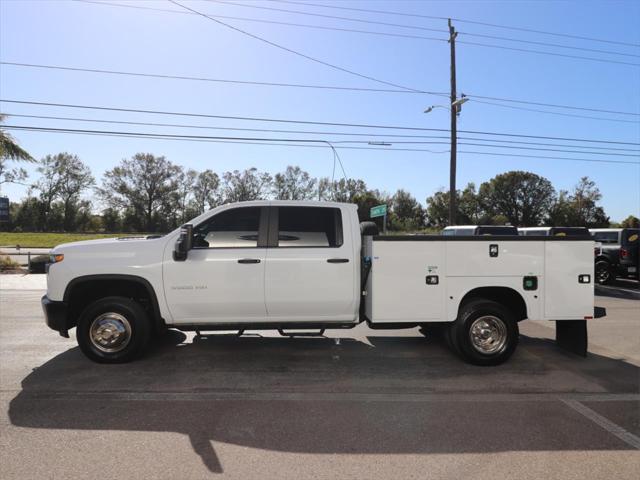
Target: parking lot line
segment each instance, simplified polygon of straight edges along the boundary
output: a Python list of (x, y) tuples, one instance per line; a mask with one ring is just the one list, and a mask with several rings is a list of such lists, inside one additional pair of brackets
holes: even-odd
[(562, 399), (562, 402), (585, 417), (592, 421), (607, 431), (634, 448), (640, 450), (640, 438), (621, 427), (578, 401), (573, 399)]
[(232, 392), (210, 391), (189, 392), (107, 391), (37, 391), (33, 392), (23, 391), (26, 395), (35, 399), (66, 400), (89, 399), (101, 399), (107, 401), (219, 401), (236, 400), (259, 401), (344, 401), (367, 402), (471, 402), (475, 403), (482, 402), (554, 402), (558, 401), (587, 402), (640, 401), (640, 394), (630, 393), (577, 393), (573, 394), (541, 393), (526, 394), (440, 393), (413, 394), (409, 393), (374, 393), (340, 392), (255, 392), (238, 390)]

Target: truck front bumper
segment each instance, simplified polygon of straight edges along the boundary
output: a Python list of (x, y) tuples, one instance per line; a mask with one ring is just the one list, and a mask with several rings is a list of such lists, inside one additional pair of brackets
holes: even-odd
[(47, 326), (52, 329), (59, 332), (62, 337), (69, 338), (68, 329), (74, 325), (69, 325), (68, 316), (68, 308), (67, 304), (61, 301), (55, 301), (51, 300), (45, 295), (41, 298), (41, 302)]

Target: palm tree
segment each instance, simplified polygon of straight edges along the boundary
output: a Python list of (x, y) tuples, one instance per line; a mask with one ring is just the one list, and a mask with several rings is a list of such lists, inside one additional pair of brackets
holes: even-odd
[[(11, 135), (0, 129), (0, 160), (7, 159), (18, 161), (24, 161), (31, 162), (35, 161), (33, 157), (29, 153), (19, 146), (15, 140)], [(0, 113), (0, 123), (2, 123), (6, 120), (6, 115)]]

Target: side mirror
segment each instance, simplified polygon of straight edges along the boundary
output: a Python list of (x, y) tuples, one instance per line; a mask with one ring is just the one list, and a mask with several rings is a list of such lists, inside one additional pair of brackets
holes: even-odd
[(181, 227), (180, 235), (178, 239), (175, 244), (174, 249), (173, 257), (175, 261), (185, 261), (188, 255), (188, 251), (192, 248), (193, 232), (193, 224), (186, 224)]
[(379, 234), (379, 230), (377, 226), (374, 222), (366, 221), (360, 223), (360, 228), (362, 237), (363, 236), (376, 236)]

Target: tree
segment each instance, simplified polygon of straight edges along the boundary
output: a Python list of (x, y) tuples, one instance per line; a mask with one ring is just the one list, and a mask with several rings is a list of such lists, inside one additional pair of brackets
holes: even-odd
[(610, 223), (602, 207), (597, 205), (602, 196), (594, 181), (591, 180), (587, 177), (582, 177), (572, 193), (563, 190), (559, 194), (557, 199), (552, 206), (548, 216), (547, 223), (553, 226), (581, 226), (594, 228), (597, 227), (608, 227)]
[[(378, 205), (385, 204), (389, 210), (391, 205), (391, 200), (388, 195), (377, 190), (365, 190), (367, 191), (356, 193), (352, 199), (352, 203), (356, 204), (358, 208), (358, 213), (359, 221), (367, 221), (371, 220), (370, 215), (371, 208)], [(379, 227), (381, 227), (382, 218), (378, 219), (373, 219), (373, 221), (379, 222)]]
[(42, 229), (53, 229), (53, 222), (51, 216), (53, 203), (60, 194), (61, 185), (59, 165), (61, 156), (66, 155), (64, 152), (56, 155), (47, 155), (40, 160), (37, 170), (40, 174), (40, 177), (34, 186), (34, 190), (39, 191), (39, 197), (41, 208), (39, 214)]
[(485, 211), (491, 216), (504, 215), (513, 226), (535, 226), (540, 224), (548, 214), (555, 198), (555, 191), (550, 181), (545, 178), (530, 172), (518, 171), (511, 171), (499, 175), (481, 185), (478, 195)]
[(220, 191), (219, 193), (220, 181), (218, 175), (211, 170), (208, 169), (199, 173), (194, 186), (194, 198), (196, 213), (198, 215), (203, 214), (206, 208), (212, 209), (220, 203)]
[(121, 231), (122, 227), (122, 220), (118, 210), (112, 208), (108, 208), (103, 211), (102, 216), (102, 224), (105, 232), (117, 232)]
[(390, 225), (393, 230), (400, 230), (407, 231), (419, 229), (425, 227), (425, 211), (416, 199), (407, 191), (400, 189), (396, 193), (391, 200), (391, 220)]
[(123, 159), (118, 166), (104, 173), (102, 188), (98, 189), (98, 193), (109, 207), (125, 211), (129, 226), (151, 232), (156, 231), (158, 220), (158, 215), (164, 204), (164, 200), (176, 192), (178, 188), (176, 178), (179, 174), (181, 169), (169, 161), (163, 156), (157, 156), (147, 153), (139, 153), (128, 159)]
[[(83, 163), (76, 155), (71, 155), (67, 153), (58, 154), (58, 161), (57, 174), (59, 177), (59, 197), (63, 204), (64, 210), (64, 229), (68, 231), (72, 230), (76, 227), (75, 216), (81, 209), (79, 204), (80, 196), (83, 192), (95, 183), (95, 181), (88, 166)], [(86, 204), (84, 204), (86, 210)]]
[[(16, 168), (10, 169), (8, 165), (8, 161), (25, 162), (35, 162), (34, 158), (18, 144), (14, 138), (4, 130), (0, 129), (0, 186), (4, 183), (20, 183), (27, 178), (27, 171), (23, 168)], [(7, 116), (0, 113), (0, 124), (6, 120)]]
[(298, 166), (287, 166), (286, 171), (275, 175), (273, 183), (273, 193), (276, 199), (281, 200), (309, 200), (314, 198), (316, 193), (316, 187), (317, 180), (311, 177), (308, 172), (304, 171)]
[(632, 215), (629, 215), (628, 217), (623, 220), (620, 224), (621, 229), (622, 228), (640, 228), (640, 219)]
[(320, 179), (318, 186), (318, 198), (321, 200), (327, 200), (331, 201), (352, 203), (354, 198), (359, 195), (366, 194), (367, 190), (366, 184), (363, 180), (357, 179), (343, 179), (331, 181), (325, 177)]
[(189, 207), (192, 198), (194, 198), (194, 189), (198, 174), (195, 170), (190, 169), (185, 172), (181, 167), (180, 171), (176, 178), (177, 188), (174, 194), (176, 208), (173, 209), (175, 218), (182, 224), (190, 218), (194, 216), (194, 209)]
[(480, 197), (476, 191), (476, 187), (474, 183), (470, 181), (462, 192), (458, 192), (458, 199), (457, 203), (458, 209), (458, 224), (471, 224), (475, 225), (490, 224), (495, 224), (499, 218), (494, 219), (483, 204)]
[[(427, 217), (430, 224), (439, 228), (442, 228), (448, 225), (449, 207), (449, 191), (439, 190), (426, 199), (427, 209)], [(459, 195), (456, 195), (456, 204), (459, 205)]]
[(225, 203), (237, 202), (264, 199), (271, 188), (272, 179), (270, 174), (263, 172), (259, 172), (255, 167), (241, 171), (235, 170), (232, 172), (225, 172), (223, 176), (223, 182), (222, 193)]
[(596, 203), (601, 200), (602, 196), (594, 181), (585, 176), (581, 178), (577, 185), (575, 186), (572, 198), (575, 219), (573, 223), (575, 225), (590, 227), (607, 227), (609, 224), (609, 218), (605, 213), (603, 208)]

